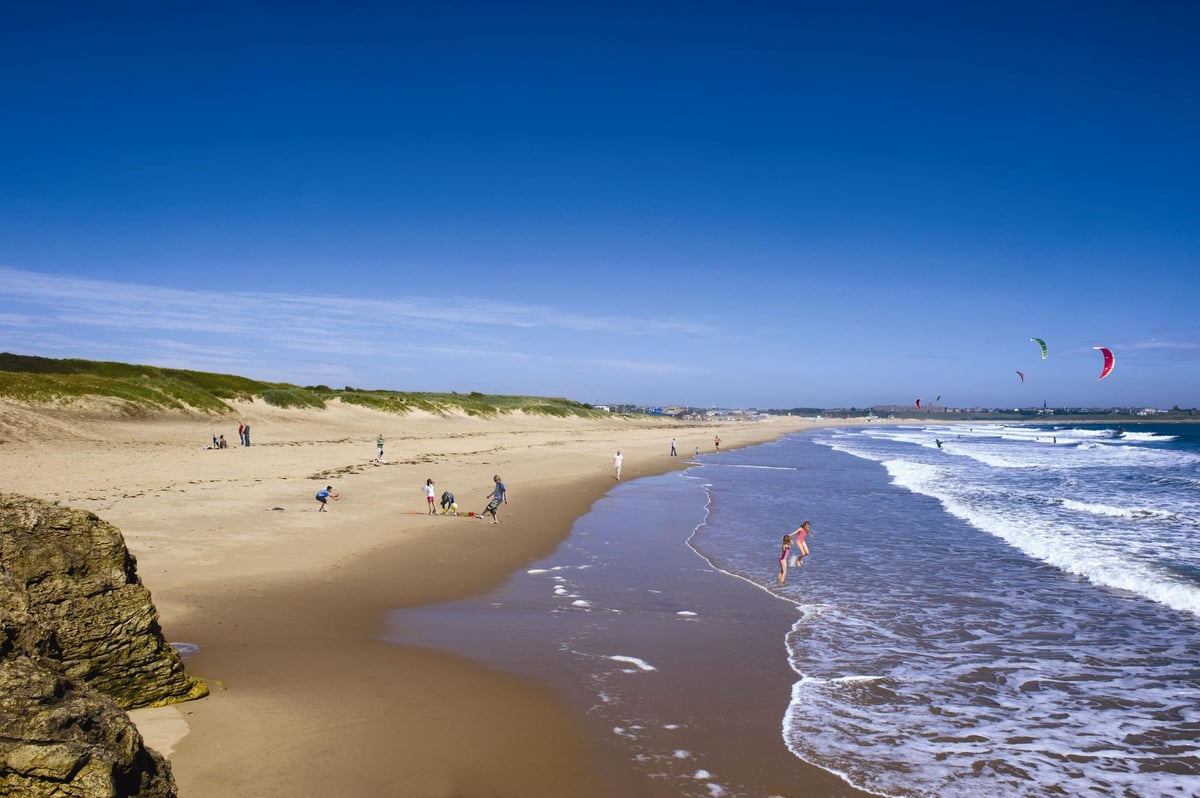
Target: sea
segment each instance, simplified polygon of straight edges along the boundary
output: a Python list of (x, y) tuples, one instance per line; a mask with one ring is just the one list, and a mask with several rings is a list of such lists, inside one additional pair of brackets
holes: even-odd
[[(388, 636), (398, 642), (452, 647), (496, 667), (535, 675), (572, 699), (628, 761), (676, 795), (717, 796), (813, 794), (800, 785), (765, 780), (753, 759), (764, 746), (737, 746), (742, 716), (764, 719), (788, 756), (826, 771), (845, 784), (881, 796), (1198, 796), (1200, 786), (1200, 424), (865, 425), (816, 429), (749, 448), (699, 455), (685, 470), (619, 484), (576, 523), (569, 540), (488, 596), (452, 605), (396, 611)], [(812, 523), (811, 554), (780, 586), (776, 579), (780, 539), (806, 519)]]

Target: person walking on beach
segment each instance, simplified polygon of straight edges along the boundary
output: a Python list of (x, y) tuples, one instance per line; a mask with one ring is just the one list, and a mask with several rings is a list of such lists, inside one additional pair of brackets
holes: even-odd
[(444, 491), (442, 494), (440, 504), (443, 515), (451, 511), (454, 515), (458, 515), (454, 494), (448, 491)]
[(240, 422), (238, 429), (239, 445), (245, 445), (245, 426), (244, 422)]
[(423, 487), (427, 500), (428, 514), (432, 515), (436, 513), (435, 500), (435, 484), (432, 479), (428, 479)]
[(802, 566), (804, 558), (809, 555), (810, 551), (806, 543), (806, 537), (812, 534), (811, 529), (811, 522), (806, 520), (789, 536), (794, 540), (799, 552), (794, 558), (794, 563), (797, 567)]
[(677, 456), (676, 445), (676, 439), (672, 437), (670, 447), (670, 456)]
[(373, 462), (379, 463), (383, 463), (384, 439), (381, 433), (377, 438), (377, 456)]
[(247, 422), (244, 427), (244, 443), (243, 445), (248, 447), (251, 445), (250, 438), (250, 426)]
[(714, 441), (715, 449), (718, 453), (720, 450), (720, 440), (719, 436), (714, 436)]
[(325, 512), (327, 507), (327, 502), (331, 499), (336, 501), (340, 498), (338, 493), (333, 492), (331, 484), (324, 489), (317, 492), (315, 496), (316, 500), (320, 503), (319, 512)]
[(615, 479), (620, 482), (623, 457), (620, 450), (617, 450), (614, 459)]
[(493, 476), (494, 487), (492, 491), (489, 495), (491, 499), (485, 509), (478, 517), (482, 518), (483, 515), (491, 513), (492, 517), (491, 524), (499, 524), (497, 510), (500, 504), (507, 504), (507, 498), (506, 487), (499, 474)]

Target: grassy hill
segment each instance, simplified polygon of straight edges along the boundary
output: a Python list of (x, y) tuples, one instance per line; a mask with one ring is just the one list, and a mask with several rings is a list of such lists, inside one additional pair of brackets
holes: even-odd
[(589, 405), (565, 399), (524, 396), (359, 390), (349, 387), (339, 390), (320, 385), (303, 387), (285, 383), (270, 383), (232, 375), (77, 359), (53, 359), (0, 352), (0, 397), (31, 403), (64, 404), (89, 397), (102, 397), (120, 402), (129, 412), (152, 411), (194, 411), (221, 414), (234, 411), (228, 402), (260, 399), (274, 407), (322, 409), (333, 399), (382, 411), (400, 414), (416, 409), (441, 414), (458, 410), (478, 417), (518, 411), (543, 415), (593, 417), (603, 414)]

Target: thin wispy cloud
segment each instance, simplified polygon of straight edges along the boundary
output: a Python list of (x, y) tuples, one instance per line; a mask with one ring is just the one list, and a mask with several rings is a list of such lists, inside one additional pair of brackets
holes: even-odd
[(643, 374), (663, 374), (678, 377), (701, 377), (711, 373), (711, 369), (705, 367), (674, 363), (604, 359), (599, 359), (592, 362), (596, 365), (620, 371)]
[(1200, 351), (1200, 341), (1150, 339), (1150, 340), (1132, 342), (1122, 345), (1122, 349), (1131, 351), (1140, 350), (1161, 350), (1187, 352), (1193, 352)]
[(410, 296), (383, 300), (279, 293), (184, 290), (126, 283), (38, 274), (19, 270), (0, 268), (9, 299), (41, 306), (43, 314), (78, 325), (113, 328), (201, 331), (209, 333), (274, 335), (281, 330), (296, 329), (327, 334), (346, 327), (375, 329), (381, 324), (395, 327), (448, 329), (466, 327), (557, 328), (562, 330), (636, 336), (651, 335), (714, 335), (720, 332), (711, 326), (678, 319), (654, 319), (574, 314), (542, 306), (514, 304), (464, 297), (457, 298)]
[(678, 377), (702, 375), (705, 369), (637, 354), (691, 343), (721, 334), (713, 327), (682, 320), (580, 314), (549, 307), (469, 298), (400, 297), (383, 299), (285, 293), (194, 290), (36, 273), (0, 267), (9, 307), (0, 316), (0, 348), (21, 353), (118, 360), (200, 370), (225, 371), (269, 380), (311, 382), (338, 380), (389, 388), (403, 376), (426, 371), (441, 380), (468, 379), (542, 382), (583, 366), (596, 375), (642, 374)]

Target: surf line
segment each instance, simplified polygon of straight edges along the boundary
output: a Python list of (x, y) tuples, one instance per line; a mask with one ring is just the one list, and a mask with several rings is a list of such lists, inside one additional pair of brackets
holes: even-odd
[(748, 469), (797, 471), (801, 470), (797, 467), (775, 466), (747, 464), (740, 464), (718, 463), (704, 462), (705, 467), (743, 468)]
[[(804, 611), (804, 605), (772, 590), (767, 586), (747, 577), (721, 568), (697, 549), (691, 541), (705, 525), (706, 527), (712, 499), (708, 484), (701, 484), (707, 498), (704, 507), (704, 519), (694, 527), (692, 531), (685, 540), (685, 545), (714, 571), (742, 581), (759, 589), (774, 598), (788, 603), (800, 610)], [(688, 478), (685, 474), (685, 478), (699, 479), (698, 476)]]

